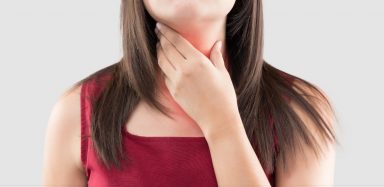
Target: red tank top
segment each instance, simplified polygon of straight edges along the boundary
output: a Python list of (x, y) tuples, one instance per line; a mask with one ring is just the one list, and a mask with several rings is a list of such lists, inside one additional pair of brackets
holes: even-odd
[[(123, 171), (113, 168), (107, 170), (98, 158), (93, 148), (91, 139), (90, 137), (81, 139), (81, 161), (86, 173), (88, 186), (166, 186), (170, 187), (175, 186), (205, 186), (209, 187), (218, 186), (215, 175), (207, 141), (204, 137), (147, 137), (132, 134), (122, 128), (123, 142), (123, 146), (126, 151), (133, 162), (128, 163), (123, 160), (121, 163), (123, 167)], [(90, 79), (82, 84), (81, 91), (81, 136), (90, 136), (90, 120), (91, 104), (88, 98), (94, 96), (100, 92), (102, 87), (100, 86), (99, 82), (94, 79)], [(265, 171), (271, 185), (274, 186), (274, 172)], [(278, 140), (275, 136), (275, 149)], [(272, 119), (270, 124), (272, 125)]]

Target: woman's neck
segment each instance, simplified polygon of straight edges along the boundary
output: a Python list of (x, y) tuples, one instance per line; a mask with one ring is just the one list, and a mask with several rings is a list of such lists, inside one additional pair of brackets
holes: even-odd
[(227, 61), (226, 46), (226, 42), (225, 38), (226, 30), (225, 23), (226, 25), (226, 19), (221, 21), (209, 22), (208, 23), (200, 22), (195, 24), (190, 22), (181, 23), (176, 25), (168, 25), (172, 28), (178, 32), (182, 36), (187, 40), (198, 50), (203, 54), (209, 58), (210, 56), (211, 50), (215, 42), (219, 40), (223, 42), (223, 46), (221, 51), (227, 68), (228, 70)]
[[(216, 41), (220, 40), (223, 42), (222, 49), (221, 49), (226, 67), (228, 68), (225, 40), (225, 21), (219, 23), (215, 22), (215, 24), (211, 23), (205, 25), (200, 23), (198, 24), (185, 23), (176, 26), (174, 25), (168, 25), (185, 38), (198, 50), (208, 58), (210, 57), (211, 50)], [(160, 92), (164, 93), (165, 98), (160, 97), (160, 102), (164, 102), (165, 106), (170, 106), (174, 112), (178, 115), (187, 116), (187, 115), (176, 102), (172, 97), (167, 89), (164, 81), (164, 77), (160, 74), (157, 76), (160, 76), (158, 80), (160, 81)]]

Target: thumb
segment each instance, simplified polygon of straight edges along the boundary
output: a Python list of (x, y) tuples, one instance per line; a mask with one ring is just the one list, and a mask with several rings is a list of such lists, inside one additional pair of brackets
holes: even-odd
[(219, 42), (216, 42), (211, 51), (210, 58), (214, 65), (219, 69), (226, 69), (225, 66), (224, 60), (221, 51), (222, 45), (222, 41), (217, 41)]

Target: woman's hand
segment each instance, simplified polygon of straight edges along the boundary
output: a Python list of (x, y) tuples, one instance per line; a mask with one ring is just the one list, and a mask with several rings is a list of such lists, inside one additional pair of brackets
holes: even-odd
[(174, 30), (162, 24), (157, 24), (156, 33), (159, 39), (157, 46), (157, 53), (158, 63), (165, 76), (165, 83), (170, 93), (174, 99), (189, 116), (196, 121), (205, 135), (209, 133), (223, 129), (233, 128), (234, 124), (243, 124), (238, 122), (241, 118), (238, 110), (236, 94), (229, 74), (225, 66), (221, 51), (222, 41), (216, 42), (211, 51), (210, 59), (195, 48), (184, 38)]

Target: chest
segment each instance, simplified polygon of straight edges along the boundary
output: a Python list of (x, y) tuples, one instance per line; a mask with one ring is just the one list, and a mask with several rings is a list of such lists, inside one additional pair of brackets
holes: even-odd
[(160, 99), (161, 103), (172, 110), (171, 116), (175, 119), (170, 118), (159, 111), (155, 109), (150, 107), (149, 104), (141, 100), (136, 107), (130, 116), (126, 124), (125, 129), (132, 134), (143, 136), (150, 136), (185, 137), (200, 137), (204, 136), (200, 128), (196, 122), (186, 114), (176, 102), (172, 99), (166, 96)]

